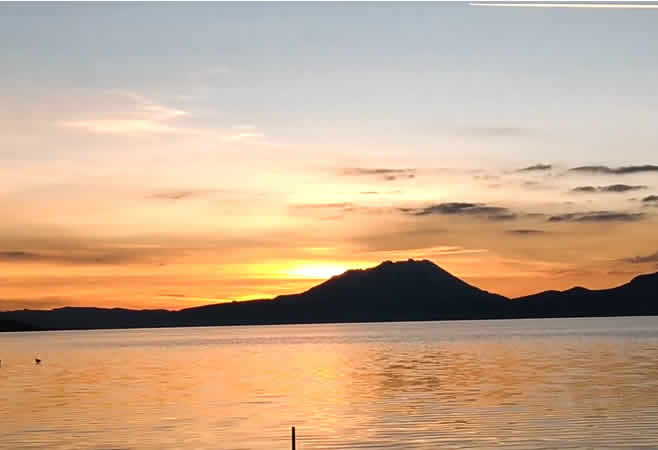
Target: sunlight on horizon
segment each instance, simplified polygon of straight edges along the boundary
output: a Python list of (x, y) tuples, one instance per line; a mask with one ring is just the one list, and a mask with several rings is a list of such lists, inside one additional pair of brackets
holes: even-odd
[(337, 265), (310, 264), (295, 267), (287, 272), (289, 275), (299, 277), (317, 279), (328, 279), (334, 276), (342, 274), (348, 269), (345, 267)]

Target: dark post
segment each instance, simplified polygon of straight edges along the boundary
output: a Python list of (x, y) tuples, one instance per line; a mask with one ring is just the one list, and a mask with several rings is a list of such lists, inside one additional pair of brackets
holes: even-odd
[(293, 425), (292, 430), (292, 450), (296, 450), (296, 439), (295, 432), (295, 428)]

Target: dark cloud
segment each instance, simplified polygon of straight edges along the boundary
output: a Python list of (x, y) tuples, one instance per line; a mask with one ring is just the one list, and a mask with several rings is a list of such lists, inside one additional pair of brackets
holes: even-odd
[(456, 202), (450, 202), (448, 203), (435, 204), (422, 208), (402, 208), (399, 210), (406, 214), (416, 216), (439, 215), (466, 215), (486, 217), (488, 220), (497, 221), (512, 220), (518, 217), (508, 209), (503, 207), (490, 206), (485, 204), (478, 203)]
[(545, 234), (546, 232), (542, 230), (534, 229), (516, 229), (514, 230), (507, 230), (507, 233), (519, 235), (530, 235)]
[(642, 199), (642, 202), (648, 203), (655, 202), (653, 203), (658, 203), (658, 195), (651, 195)]
[(658, 263), (658, 251), (654, 253), (649, 255), (643, 256), (637, 256), (629, 258), (624, 259), (625, 262), (627, 262), (635, 264), (654, 263), (654, 262)]
[(0, 261), (23, 261), (37, 259), (39, 258), (39, 255), (34, 253), (22, 251), (4, 251), (0, 253)]
[(608, 271), (607, 274), (610, 275), (636, 275), (639, 273), (636, 271), (628, 271), (615, 270), (611, 271)]
[(621, 175), (645, 172), (658, 172), (658, 166), (654, 165), (639, 165), (637, 166), (625, 166), (619, 167), (597, 166), (581, 166), (570, 169), (571, 172), (587, 173), (594, 174), (604, 174)]
[(648, 187), (644, 185), (634, 185), (616, 184), (605, 186), (593, 187), (595, 186), (580, 186), (575, 188), (570, 191), (576, 193), (592, 193), (596, 192), (605, 193), (622, 193), (630, 191), (635, 191), (645, 189)]
[(569, 213), (551, 216), (548, 218), (548, 222), (629, 222), (642, 220), (646, 217), (645, 214), (639, 213), (632, 213), (608, 211), (595, 211), (593, 212)]
[(197, 197), (205, 196), (220, 191), (214, 190), (180, 190), (174, 191), (162, 192), (150, 195), (146, 198), (166, 200), (182, 200)]
[(364, 168), (345, 168), (340, 171), (340, 174), (344, 176), (374, 176), (379, 177), (386, 181), (394, 181), (398, 179), (410, 179), (415, 178), (416, 173), (416, 169), (400, 169), (378, 168), (374, 169)]
[(590, 193), (597, 192), (597, 188), (593, 186), (580, 186), (570, 190), (572, 191), (570, 192), (579, 193)]
[(647, 189), (647, 186), (643, 185), (633, 185), (616, 184), (600, 187), (598, 189), (602, 192), (612, 192), (616, 193), (632, 191)]
[(506, 214), (498, 214), (487, 216), (488, 220), (495, 221), (508, 221), (517, 219), (517, 214), (512, 213), (508, 213)]
[(525, 217), (530, 218), (537, 219), (546, 217), (546, 214), (542, 213), (528, 213), (524, 214)]
[(537, 165), (530, 166), (523, 168), (517, 170), (517, 172), (527, 172), (542, 171), (546, 171), (551, 170), (553, 166), (549, 164), (535, 164)]

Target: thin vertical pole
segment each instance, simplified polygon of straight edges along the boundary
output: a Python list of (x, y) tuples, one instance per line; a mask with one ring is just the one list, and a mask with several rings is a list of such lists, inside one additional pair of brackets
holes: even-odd
[(295, 432), (295, 428), (293, 425), (292, 430), (292, 450), (296, 450), (296, 439)]

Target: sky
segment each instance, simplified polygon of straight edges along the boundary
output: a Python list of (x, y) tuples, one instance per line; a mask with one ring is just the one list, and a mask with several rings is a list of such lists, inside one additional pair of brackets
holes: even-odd
[(371, 267), (385, 260), (428, 259), (477, 287), (512, 297), (552, 289), (612, 287), (658, 269), (658, 9), (475, 6), (467, 3), (418, 4), (246, 3), (206, 4), (158, 3), (82, 4), (0, 4), (0, 302), (0, 310), (84, 306), (178, 309), (207, 303), (263, 298), (302, 291), (346, 269)]

